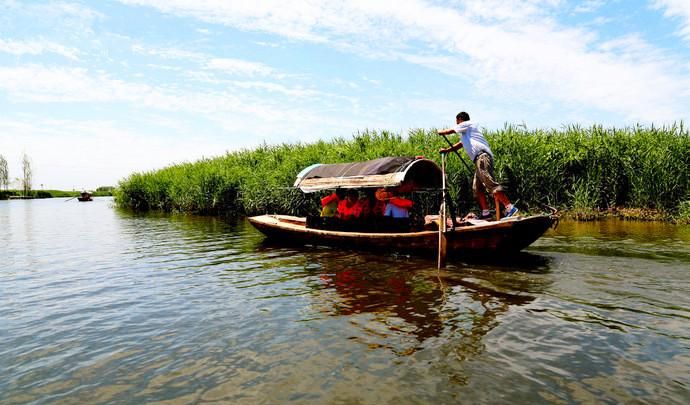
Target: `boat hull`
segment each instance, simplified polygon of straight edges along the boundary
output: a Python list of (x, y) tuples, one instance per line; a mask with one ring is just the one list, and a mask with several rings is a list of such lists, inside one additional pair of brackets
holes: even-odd
[[(363, 249), (407, 252), (412, 251), (437, 252), (439, 238), (438, 231), (428, 230), (417, 232), (393, 233), (373, 233), (336, 231), (307, 228), (304, 218), (280, 215), (262, 215), (249, 218), (250, 223), (257, 229), (271, 239), (291, 243), (315, 245), (345, 246)], [(483, 255), (516, 253), (530, 245), (555, 224), (557, 217), (549, 215), (512, 218), (499, 221), (479, 221), (471, 225), (458, 227), (445, 233), (448, 255)]]

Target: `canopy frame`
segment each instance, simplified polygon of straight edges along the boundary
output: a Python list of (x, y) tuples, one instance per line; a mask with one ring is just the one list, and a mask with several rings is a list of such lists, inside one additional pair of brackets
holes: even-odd
[(300, 188), (303, 192), (308, 193), (331, 189), (398, 187), (404, 184), (413, 186), (414, 190), (425, 189), (433, 189), (437, 190), (441, 188), (442, 171), (436, 163), (428, 159), (408, 157), (386, 157), (363, 162), (336, 164), (318, 164), (307, 167), (298, 174), (294, 187)]

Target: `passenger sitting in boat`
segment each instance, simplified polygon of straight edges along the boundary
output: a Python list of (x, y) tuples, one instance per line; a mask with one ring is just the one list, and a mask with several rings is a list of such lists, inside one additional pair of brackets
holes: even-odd
[(377, 217), (383, 217), (386, 209), (386, 203), (394, 194), (383, 188), (378, 188), (375, 193), (375, 203), (372, 209), (372, 214)]
[(345, 195), (343, 189), (338, 189), (330, 195), (325, 197), (321, 199), (322, 210), (320, 216), (323, 217), (333, 217), (336, 215), (338, 207), (340, 201), (344, 199)]
[(377, 200), (385, 203), (385, 207), (383, 211), (383, 216), (395, 218), (409, 218), (409, 211), (413, 204), (413, 201), (398, 196), (396, 190), (379, 189), (376, 193)]
[(384, 216), (396, 218), (409, 218), (409, 211), (413, 204), (411, 200), (404, 198), (395, 196), (390, 199), (386, 205)]
[(355, 218), (359, 218), (362, 213), (362, 205), (359, 199), (359, 194), (357, 190), (351, 189), (347, 191), (346, 198), (340, 201), (338, 205), (338, 209), (336, 215), (339, 219), (347, 220)]
[(385, 203), (377, 198), (374, 189), (364, 189), (364, 196), (360, 200), (362, 207), (362, 212), (361, 217), (364, 218), (378, 217), (382, 217), (385, 209)]

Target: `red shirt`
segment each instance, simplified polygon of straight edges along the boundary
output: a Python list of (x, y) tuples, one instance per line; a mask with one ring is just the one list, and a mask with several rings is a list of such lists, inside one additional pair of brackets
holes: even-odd
[(339, 201), (338, 208), (338, 216), (342, 218), (354, 217), (357, 218), (361, 215), (362, 210), (362, 206), (360, 201), (350, 202), (346, 199)]
[(322, 206), (325, 206), (333, 202), (334, 201), (338, 201), (339, 199), (336, 193), (332, 193), (332, 194), (321, 199), (321, 202)]
[(394, 197), (389, 200), (389, 203), (401, 208), (411, 208), (414, 202), (408, 199), (398, 197)]

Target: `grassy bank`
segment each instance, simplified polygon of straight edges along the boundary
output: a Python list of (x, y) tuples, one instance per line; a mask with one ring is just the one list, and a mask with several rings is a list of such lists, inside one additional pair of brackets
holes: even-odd
[[(512, 126), (490, 131), (486, 134), (497, 158), (495, 163), (496, 175), (508, 189), (508, 194), (523, 210), (537, 210), (545, 204), (576, 212), (599, 212), (622, 208), (650, 210), (677, 217), (689, 216), (688, 208), (690, 197), (690, 136), (683, 124), (660, 128), (650, 127), (614, 128), (569, 126), (559, 130), (526, 130)], [(280, 212), (301, 215), (314, 210), (315, 198), (290, 188), (298, 172), (309, 164), (360, 161), (385, 156), (410, 156), (421, 155), (439, 161), (438, 149), (446, 144), (433, 130), (414, 130), (405, 135), (384, 131), (366, 131), (355, 134), (352, 138), (304, 144), (265, 145), (256, 149), (232, 152), (220, 157), (176, 165), (152, 172), (136, 173), (121, 181), (115, 193), (118, 205), (139, 210), (156, 210), (219, 214)], [(465, 211), (474, 208), (469, 173), (455, 156), (450, 156), (448, 170), (453, 193)]]

